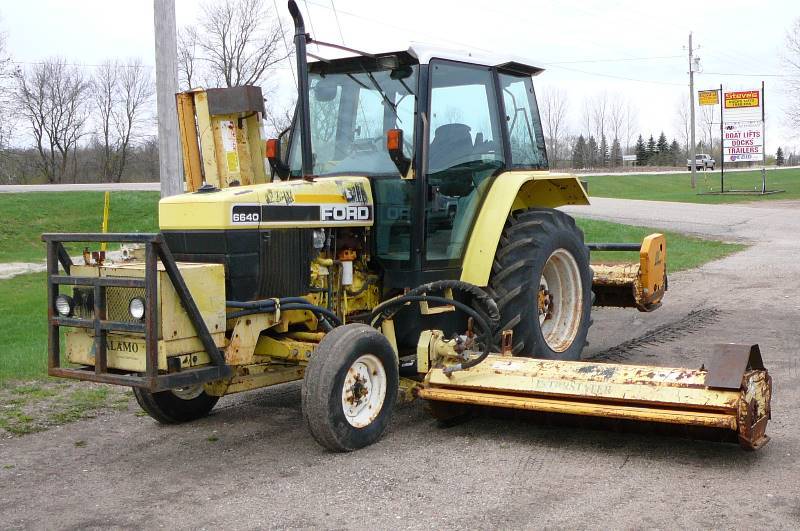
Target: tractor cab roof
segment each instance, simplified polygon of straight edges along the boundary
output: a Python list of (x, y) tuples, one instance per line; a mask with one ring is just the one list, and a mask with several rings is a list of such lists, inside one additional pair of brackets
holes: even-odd
[(504, 70), (527, 75), (539, 75), (544, 69), (533, 64), (531, 60), (509, 54), (495, 54), (455, 49), (417, 42), (413, 42), (406, 51), (373, 54), (353, 55), (332, 59), (322, 58), (311, 55), (315, 60), (309, 61), (309, 67), (312, 72), (333, 72), (374, 67), (378, 68), (391, 62), (392, 60), (407, 64), (412, 63), (427, 64), (433, 59), (442, 59), (498, 68)]
[(424, 43), (415, 42), (408, 48), (407, 52), (418, 60), (420, 64), (427, 64), (433, 59), (443, 59), (494, 67), (530, 75), (536, 75), (542, 72), (543, 68), (535, 66), (531, 60), (509, 54), (495, 54), (487, 52), (479, 52), (453, 49)]

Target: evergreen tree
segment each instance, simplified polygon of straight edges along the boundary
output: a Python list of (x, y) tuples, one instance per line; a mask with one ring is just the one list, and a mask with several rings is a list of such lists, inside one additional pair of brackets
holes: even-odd
[(604, 167), (608, 166), (609, 162), (609, 148), (605, 134), (601, 135), (601, 140), (599, 148), (599, 156), (598, 161), (600, 165)]
[(776, 155), (776, 165), (779, 166), (783, 166), (785, 162), (784, 155), (783, 151), (781, 147), (778, 147)]
[(647, 152), (643, 138), (640, 134), (635, 145), (635, 153), (637, 158), (636, 163), (639, 166), (643, 166), (647, 164)]
[(581, 133), (573, 148), (572, 159), (572, 167), (575, 169), (582, 169), (586, 167), (586, 140)]
[(610, 156), (610, 162), (612, 166), (617, 167), (622, 166), (622, 153), (621, 146), (618, 139), (614, 138), (611, 149)]
[(655, 163), (655, 159), (657, 154), (657, 150), (656, 143), (652, 135), (650, 135), (646, 145), (646, 161), (647, 159), (646, 165), (651, 165)]
[(587, 145), (587, 162), (588, 167), (593, 168), (597, 166), (598, 162), (598, 146), (596, 141), (594, 137), (590, 135)]
[(680, 145), (676, 139), (673, 139), (669, 149), (670, 155), (670, 161), (673, 166), (682, 166), (682, 151)]
[(658, 153), (657, 158), (657, 165), (666, 165), (670, 163), (671, 157), (669, 151), (669, 144), (665, 135), (663, 131), (662, 131), (657, 141), (656, 148)]

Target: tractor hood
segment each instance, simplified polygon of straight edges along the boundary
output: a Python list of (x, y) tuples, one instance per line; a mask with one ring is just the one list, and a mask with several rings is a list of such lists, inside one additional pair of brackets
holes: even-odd
[(302, 180), (278, 181), (266, 184), (233, 187), (219, 190), (183, 194), (162, 199), (159, 204), (159, 225), (161, 230), (210, 230), (297, 227), (358, 226), (372, 226), (374, 217), (374, 208), (370, 183), (366, 177), (338, 177), (318, 178), (312, 181)]

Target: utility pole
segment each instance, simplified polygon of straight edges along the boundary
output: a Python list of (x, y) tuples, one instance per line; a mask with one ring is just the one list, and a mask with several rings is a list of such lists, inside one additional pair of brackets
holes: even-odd
[(694, 70), (693, 53), (692, 34), (690, 31), (689, 36), (688, 56), (689, 62), (689, 91), (690, 123), (690, 143), (689, 158), (691, 165), (691, 187), (693, 190), (696, 186), (696, 151), (695, 128), (695, 115), (694, 92)]
[(177, 37), (175, 7), (175, 0), (154, 0), (154, 19), (157, 107), (160, 179), (162, 197), (183, 193), (183, 181), (175, 95), (178, 91), (177, 56)]

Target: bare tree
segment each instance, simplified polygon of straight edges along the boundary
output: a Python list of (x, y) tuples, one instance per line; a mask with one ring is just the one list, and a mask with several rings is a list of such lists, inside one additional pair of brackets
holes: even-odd
[(710, 153), (714, 140), (714, 106), (709, 105), (699, 106), (699, 117), (702, 128), (703, 144)]
[(185, 28), (182, 32), (179, 57), (180, 69), (184, 77), (194, 82), (198, 75), (198, 64), (202, 63), (205, 82), (218, 86), (260, 85), (264, 82), (265, 73), (289, 55), (283, 45), (284, 36), (279, 24), (267, 22), (276, 20), (276, 15), (266, 8), (263, 0), (223, 0), (218, 3), (205, 3), (197, 27), (193, 29)]
[(584, 133), (587, 138), (592, 135), (593, 114), (592, 109), (592, 103), (590, 99), (586, 97), (583, 102), (582, 113), (582, 119), (581, 123)]
[(609, 105), (609, 109), (608, 118), (612, 140), (618, 140), (621, 144), (624, 139), (622, 138), (625, 119), (625, 101), (621, 94), (616, 94), (611, 101)]
[(540, 103), (540, 109), (546, 137), (549, 157), (554, 167), (559, 160), (559, 156), (562, 151), (562, 139), (566, 133), (566, 118), (568, 107), (567, 95), (564, 90), (552, 87), (548, 87), (543, 91)]
[(198, 81), (197, 76), (197, 69), (198, 37), (197, 28), (193, 26), (187, 26), (179, 30), (177, 45), (179, 78), (181, 86), (186, 90), (193, 88), (194, 83)]
[(688, 153), (690, 140), (690, 110), (685, 97), (680, 97), (678, 101), (678, 106), (675, 118), (675, 125), (684, 148)]
[(786, 49), (783, 57), (783, 61), (788, 71), (785, 80), (787, 92), (791, 103), (786, 109), (788, 123), (796, 128), (800, 128), (800, 16), (794, 22), (790, 30), (787, 32), (785, 45)]
[(67, 64), (63, 58), (49, 58), (44, 61), (36, 64), (25, 70), (21, 69), (15, 73), (16, 81), (15, 99), (18, 114), (28, 121), (39, 157), (39, 170), (50, 183), (61, 183), (67, 174), (68, 160), (71, 152), (85, 132), (85, 127), (88, 117), (86, 106), (89, 83), (86, 79), (82, 69)]
[(106, 61), (98, 69), (92, 81), (93, 100), (99, 114), (99, 137), (101, 145), (101, 176), (105, 182), (120, 182), (128, 159), (130, 148), (136, 143), (141, 126), (145, 120), (145, 111), (153, 96), (154, 90), (152, 77), (138, 58), (125, 63)]
[(637, 135), (638, 123), (638, 110), (630, 101), (626, 101), (625, 108), (625, 152), (629, 153), (635, 136)]
[(599, 140), (606, 135), (606, 123), (608, 115), (608, 94), (605, 90), (596, 95), (591, 104), (592, 120), (594, 124), (594, 137)]
[[(10, 107), (10, 101), (11, 91), (9, 85), (12, 80), (11, 59), (7, 50), (7, 37), (5, 33), (0, 30), (0, 150), (2, 150), (9, 144), (12, 127), (12, 115)], [(4, 157), (1, 152), (0, 157)]]
[(294, 101), (288, 106), (282, 109), (274, 110), (268, 106), (267, 107), (264, 119), (268, 128), (268, 137), (272, 139), (291, 126), (293, 118), (292, 110), (294, 109), (296, 102)]

